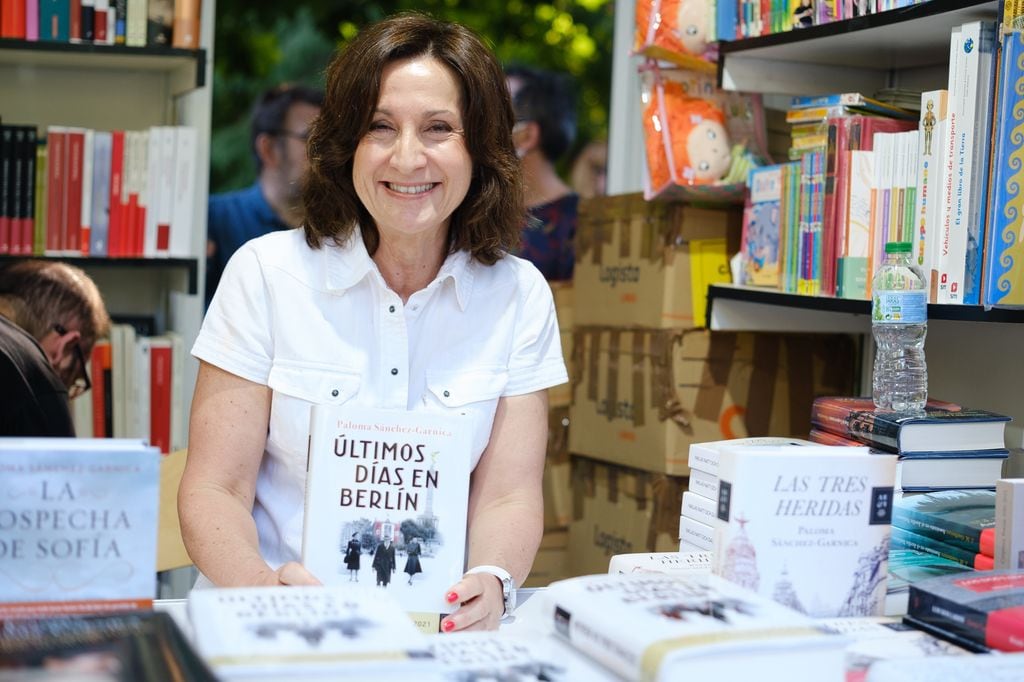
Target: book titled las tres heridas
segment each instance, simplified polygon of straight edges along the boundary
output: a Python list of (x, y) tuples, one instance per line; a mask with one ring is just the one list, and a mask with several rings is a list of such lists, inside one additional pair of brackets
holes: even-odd
[(395, 597), (424, 632), (438, 632), (441, 615), (455, 609), (443, 597), (464, 573), (470, 457), (469, 425), (456, 416), (361, 407), (319, 405), (312, 408), (302, 548), (302, 563), (326, 585), (351, 584), (380, 589)]
[(722, 447), (713, 572), (812, 617), (883, 616), (884, 609), (894, 482), (897, 458), (893, 455), (872, 454), (865, 448), (818, 446), (769, 446), (727, 447)]

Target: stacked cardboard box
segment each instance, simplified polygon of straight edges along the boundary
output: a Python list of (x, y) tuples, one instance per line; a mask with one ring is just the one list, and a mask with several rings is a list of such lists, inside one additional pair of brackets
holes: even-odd
[(544, 512), (544, 534), (530, 573), (523, 586), (529, 587), (543, 587), (552, 582), (569, 576), (568, 535), (572, 506), (568, 442), (569, 424), (568, 407), (551, 407), (549, 414), (548, 442), (543, 480)]

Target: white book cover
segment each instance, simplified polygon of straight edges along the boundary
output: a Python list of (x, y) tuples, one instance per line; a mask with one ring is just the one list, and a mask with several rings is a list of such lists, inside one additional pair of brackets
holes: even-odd
[(134, 403), (135, 350), (136, 334), (132, 325), (115, 323), (111, 327), (112, 378), (111, 397), (113, 412), (113, 437), (118, 438), (132, 437), (132, 426), (135, 422), (136, 405)]
[(947, 90), (924, 91), (921, 96), (921, 116), (919, 126), (918, 151), (918, 188), (916, 200), (917, 234), (914, 256), (929, 281), (929, 299), (934, 302), (936, 283), (934, 279), (940, 228), (944, 148), (942, 142), (947, 121)]
[(180, 126), (175, 129), (175, 140), (174, 175), (172, 195), (172, 212), (170, 217), (169, 256), (182, 258), (191, 256), (192, 236), (195, 220), (197, 181), (197, 131), (194, 127)]
[(849, 152), (849, 166), (850, 172), (848, 204), (848, 215), (845, 257), (870, 258), (871, 250), (872, 203), (871, 197), (874, 171), (874, 151), (853, 150)]
[(714, 526), (686, 516), (680, 516), (680, 539), (704, 550), (710, 551), (714, 549)]
[(173, 331), (169, 331), (162, 335), (171, 343), (172, 352), (171, 373), (172, 396), (171, 401), (171, 438), (170, 451), (174, 451), (186, 448), (188, 439), (188, 407), (185, 397), (185, 378), (186, 356), (183, 339), (180, 334)]
[(712, 500), (716, 500), (718, 495), (718, 476), (701, 470), (691, 469), (687, 484), (688, 489)]
[(1024, 652), (1010, 654), (976, 654), (968, 657), (962, 656), (930, 656), (923, 659), (879, 661), (870, 667), (865, 682), (943, 682), (977, 680), (988, 682), (1020, 682), (1024, 677)]
[(892, 133), (891, 141), (893, 146), (892, 173), (890, 200), (890, 228), (888, 241), (907, 241), (909, 234), (904, 230), (903, 219), (903, 210), (906, 192), (906, 186), (904, 180), (907, 168), (907, 158), (906, 153), (907, 141), (906, 132)]
[(134, 412), (134, 420), (130, 437), (141, 438), (152, 444), (151, 421), (151, 358), (152, 338), (137, 335), (135, 346), (135, 355), (133, 359), (134, 373), (131, 383), (133, 392)]
[(711, 557), (708, 551), (686, 553), (676, 552), (641, 553), (621, 554), (614, 555), (609, 562), (609, 574), (638, 573), (654, 573), (671, 574), (708, 573), (711, 569)]
[(4, 524), (0, 541), (0, 617), (29, 614), (42, 601), (48, 614), (106, 608), (126, 610), (148, 606), (155, 594), (159, 453), (138, 440), (63, 438), (0, 438), (0, 497), (3, 501), (0, 523)]
[(633, 574), (585, 576), (554, 582), (539, 596), (547, 602), (546, 612), (557, 634), (571, 643), (576, 649), (629, 680), (732, 680), (755, 679), (761, 682), (838, 682), (843, 680), (845, 639), (815, 628), (812, 619), (712, 574), (668, 575), (637, 573)]
[(150, 130), (137, 131), (137, 143), (134, 151), (138, 156), (133, 168), (135, 174), (134, 183), (138, 197), (138, 205), (141, 223), (138, 227), (140, 231), (132, 241), (136, 252), (129, 255), (137, 257), (144, 256), (145, 240), (145, 227), (149, 218), (149, 205), (152, 199), (151, 195), (154, 184), (151, 179), (149, 171), (150, 143)]
[(268, 675), (280, 679), (298, 679), (305, 675), (367, 676), (376, 671), (406, 672), (412, 680), (418, 673), (437, 674), (436, 663), (427, 650), (426, 640), (391, 595), (373, 587), (342, 586), (297, 586), (199, 589), (189, 592), (187, 607), (197, 649), (218, 674), (227, 676)]
[(970, 654), (967, 650), (933, 636), (904, 623), (900, 617), (878, 616), (874, 617), (854, 617), (818, 619), (817, 625), (826, 631), (847, 637), (851, 641), (846, 648), (846, 667), (847, 681), (862, 680), (871, 666), (880, 660), (918, 659), (929, 656), (958, 655)]
[(448, 682), (525, 682), (531, 680), (555, 682), (614, 682), (620, 678), (575, 651), (566, 643), (553, 637), (540, 634), (497, 632), (461, 632), (428, 636), (428, 649), (434, 656), (441, 670), (441, 680)]
[(893, 183), (894, 145), (894, 133), (875, 132), (873, 136), (874, 170), (873, 197), (871, 263), (869, 272), (874, 273), (880, 266), (884, 258), (884, 245), (892, 238), (893, 216), (891, 200)]
[(150, 189), (143, 233), (143, 257), (150, 258), (157, 256), (157, 220), (162, 208), (159, 187), (162, 180), (162, 157), (163, 151), (162, 142), (163, 126), (153, 126), (148, 129), (147, 148), (147, 159), (146, 176)]
[(995, 530), (995, 569), (1024, 569), (1024, 478), (1003, 478), (996, 481)]
[(713, 523), (716, 516), (716, 501), (698, 494), (691, 491), (683, 492), (681, 516), (692, 518), (709, 524)]
[(968, 151), (966, 147), (966, 126), (963, 101), (970, 87), (963, 81), (968, 68), (967, 58), (963, 50), (964, 42), (967, 38), (961, 26), (952, 29), (950, 40), (950, 57), (947, 89), (948, 93), (948, 121), (944, 142), (949, 156), (945, 159), (943, 182), (942, 226), (940, 230), (939, 263), (937, 303), (962, 303), (964, 269), (966, 254), (966, 224), (962, 222), (964, 205), (962, 195), (958, 197), (958, 187), (962, 187), (963, 179), (961, 175)]
[(343, 405), (319, 405), (312, 407), (303, 533), (302, 563), (324, 583), (330, 585), (358, 582), (395, 596), (425, 632), (438, 632), (440, 615), (456, 608), (444, 600), (445, 593), (464, 573), (470, 457), (469, 430), (460, 418), (441, 414), (380, 409)]
[(95, 131), (93, 138), (93, 188), (91, 204), (92, 208), (89, 251), (91, 256), (103, 257), (108, 255), (109, 207), (112, 157), (112, 134), (108, 131)]
[(896, 455), (870, 454), (867, 449), (838, 446), (802, 447), (725, 448), (722, 452), (715, 543), (715, 573), (813, 617), (883, 615), (896, 461)]
[(690, 444), (688, 452), (688, 465), (691, 470), (695, 469), (716, 476), (718, 475), (719, 451), (725, 445), (759, 446), (770, 445), (815, 445), (810, 441), (794, 438), (770, 436), (766, 437), (748, 437)]

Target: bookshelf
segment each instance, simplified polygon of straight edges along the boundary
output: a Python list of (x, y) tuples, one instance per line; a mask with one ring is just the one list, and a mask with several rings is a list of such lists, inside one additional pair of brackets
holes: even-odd
[[(188, 257), (151, 259), (135, 258), (58, 257), (85, 270), (95, 280), (112, 315), (153, 316), (160, 328), (180, 333), (187, 352), (197, 335), (203, 315), (203, 282), (205, 274), (206, 214), (211, 114), (212, 52), (216, 3), (210, 0), (202, 2), (200, 50), (45, 42), (0, 39), (0, 116), (6, 124), (35, 124), (43, 134), (47, 126), (77, 126), (103, 130), (139, 130), (159, 125), (190, 125), (197, 130), (196, 159), (196, 182)], [(180, 407), (187, 416), (198, 365), (189, 356), (184, 371), (184, 393)], [(1, 265), (22, 256), (0, 256)]]
[[(880, 87), (944, 88), (947, 80), (949, 35), (951, 27), (980, 18), (997, 18), (1001, 3), (991, 0), (933, 0), (916, 6), (780, 34), (722, 43), (719, 64), (720, 82), (724, 88), (764, 93), (767, 103), (788, 101), (783, 95), (863, 90), (871, 93)], [(936, 397), (1002, 412), (1015, 418), (1007, 434), (1024, 424), (1024, 405), (1019, 398), (1024, 383), (1024, 365), (1019, 359), (1024, 343), (1024, 310), (986, 309), (979, 306), (930, 305), (926, 346), (930, 393)], [(866, 335), (863, 386), (869, 387), (874, 344), (870, 343), (870, 306), (869, 302), (805, 296), (716, 284), (708, 292), (707, 321), (711, 329), (737, 331), (843, 332)], [(634, 0), (617, 0), (613, 86), (613, 106), (609, 138), (609, 193), (640, 191), (643, 168), (639, 94), (635, 59), (628, 54), (633, 38)]]

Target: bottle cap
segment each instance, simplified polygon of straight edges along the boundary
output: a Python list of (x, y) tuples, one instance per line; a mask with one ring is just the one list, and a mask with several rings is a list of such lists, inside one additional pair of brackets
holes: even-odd
[(886, 244), (884, 249), (885, 253), (910, 253), (912, 249), (912, 246), (910, 242), (890, 242)]

